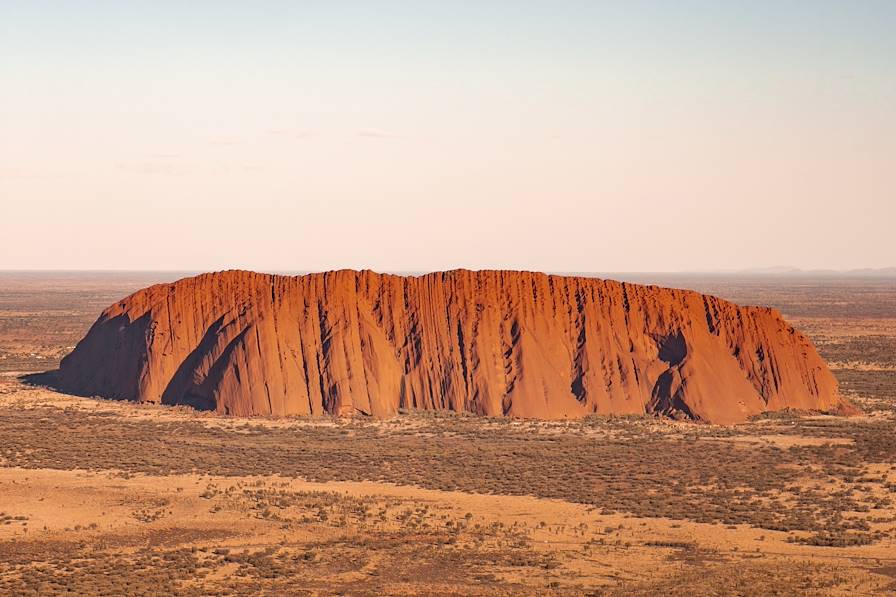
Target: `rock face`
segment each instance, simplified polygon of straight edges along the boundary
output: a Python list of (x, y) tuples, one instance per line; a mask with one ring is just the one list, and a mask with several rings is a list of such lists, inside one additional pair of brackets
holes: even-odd
[(592, 414), (652, 413), (718, 423), (734, 423), (761, 412), (789, 408), (830, 411), (851, 409), (838, 393), (836, 381), (810, 342), (770, 308), (744, 307), (696, 292), (527, 272), (459, 270), (413, 277), (351, 271), (340, 271), (291, 277), (232, 271), (208, 274), (143, 289), (105, 310), (76, 349), (61, 362), (59, 385), (78, 393), (118, 399), (189, 405), (232, 415), (391, 415), (401, 408), (464, 411), (486, 415), (557, 419)]

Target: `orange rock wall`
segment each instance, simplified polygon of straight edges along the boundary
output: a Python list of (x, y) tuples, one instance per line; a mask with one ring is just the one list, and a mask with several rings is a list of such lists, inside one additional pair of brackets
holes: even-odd
[(463, 411), (492, 416), (502, 415), (551, 419), (599, 414), (654, 413), (728, 424), (764, 411), (791, 408), (831, 411), (849, 407), (839, 395), (836, 381), (810, 342), (770, 308), (741, 307), (720, 299), (688, 291), (527, 272), (461, 270), (410, 277), (346, 270), (292, 277), (234, 271), (206, 274), (144, 289), (108, 308), (60, 367), (61, 384), (77, 392), (121, 399), (190, 405), (232, 415), (391, 415), (401, 408)]

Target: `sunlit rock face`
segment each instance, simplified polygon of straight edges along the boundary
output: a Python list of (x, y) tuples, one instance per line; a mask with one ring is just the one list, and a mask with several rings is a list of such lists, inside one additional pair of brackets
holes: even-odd
[(402, 409), (462, 411), (484, 415), (553, 419), (582, 417), (591, 414), (655, 414), (716, 423), (735, 423), (762, 412), (788, 408), (845, 412), (852, 408), (839, 394), (835, 379), (811, 343), (770, 308), (740, 306), (700, 293), (589, 278), (556, 276), (530, 272), (457, 270), (411, 277), (345, 270), (291, 277), (236, 271), (213, 273), (146, 288), (107, 308), (59, 369), (60, 384), (73, 392), (119, 399), (189, 405), (231, 415), (391, 415)]

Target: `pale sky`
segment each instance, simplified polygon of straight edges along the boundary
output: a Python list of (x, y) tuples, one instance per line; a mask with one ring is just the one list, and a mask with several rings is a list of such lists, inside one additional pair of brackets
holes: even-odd
[(810, 269), (896, 266), (896, 2), (890, 1), (497, 1), (87, 1), (0, 0), (0, 269), (37, 269), (318, 270), (344, 267), (420, 271), (461, 267), (577, 271), (662, 271), (791, 265)]

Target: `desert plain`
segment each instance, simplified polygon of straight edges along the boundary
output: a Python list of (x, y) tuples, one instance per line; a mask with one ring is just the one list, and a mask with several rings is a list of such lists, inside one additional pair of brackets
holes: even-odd
[(896, 281), (864, 278), (682, 277), (648, 281), (706, 292), (744, 304), (772, 305), (813, 341), (861, 415), (842, 417), (796, 412), (769, 413), (732, 427), (647, 417), (591, 417), (577, 421), (498, 419), (446, 413), (404, 412), (395, 418), (239, 418), (178, 407), (120, 402), (64, 394), (39, 384), (30, 374), (54, 369), (107, 305), (148, 284), (178, 277), (169, 273), (16, 273), (0, 273), (0, 594), (31, 595), (211, 594), (720, 595), (870, 595), (896, 592)]

